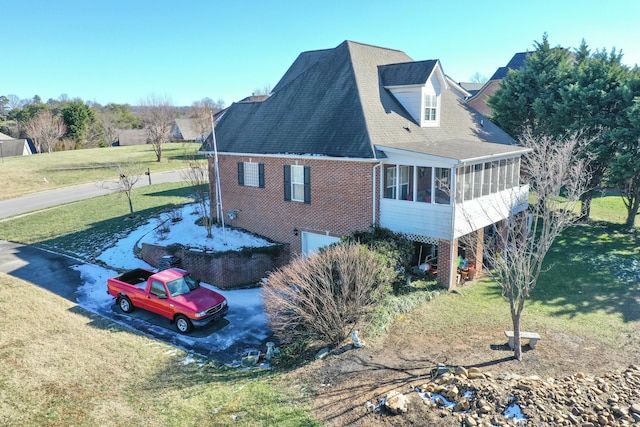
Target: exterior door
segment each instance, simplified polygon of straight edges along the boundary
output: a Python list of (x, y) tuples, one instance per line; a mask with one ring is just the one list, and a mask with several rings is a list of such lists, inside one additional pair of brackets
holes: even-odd
[(303, 257), (308, 257), (311, 253), (316, 252), (321, 248), (340, 241), (340, 238), (321, 234), (306, 232), (302, 232), (302, 253)]

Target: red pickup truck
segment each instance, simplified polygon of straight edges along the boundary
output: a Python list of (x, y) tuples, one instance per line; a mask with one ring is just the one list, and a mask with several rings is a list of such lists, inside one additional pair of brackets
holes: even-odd
[(192, 277), (187, 271), (177, 268), (171, 268), (156, 273), (143, 269), (135, 269), (108, 279), (107, 286), (109, 294), (114, 297), (121, 310), (126, 313), (132, 312), (135, 307), (147, 310), (167, 318), (173, 322), (180, 333), (188, 334), (195, 327), (202, 327), (224, 316), (228, 310), (228, 303), (224, 296), (212, 290), (200, 286), (200, 282)]

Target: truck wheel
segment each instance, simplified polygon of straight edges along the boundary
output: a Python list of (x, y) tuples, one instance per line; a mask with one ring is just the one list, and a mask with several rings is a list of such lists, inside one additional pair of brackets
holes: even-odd
[(177, 328), (180, 333), (187, 334), (193, 329), (193, 325), (192, 323), (186, 316), (182, 315), (177, 315), (175, 319), (175, 323)]
[(128, 297), (123, 295), (119, 297), (117, 302), (121, 310), (125, 313), (129, 313), (133, 311), (134, 307), (129, 298)]

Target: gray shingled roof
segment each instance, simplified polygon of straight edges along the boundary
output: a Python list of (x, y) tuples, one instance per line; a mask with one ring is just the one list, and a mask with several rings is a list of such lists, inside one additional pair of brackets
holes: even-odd
[(33, 144), (30, 144), (30, 140), (24, 139), (2, 139), (2, 156), (4, 157), (21, 156), (31, 154), (35, 154), (35, 147), (33, 147)]
[(424, 61), (408, 63), (392, 64), (379, 66), (380, 76), (382, 82), (384, 86), (399, 86), (420, 85), (424, 85), (431, 74), (438, 61), (436, 60), (427, 60), (429, 61)]
[(142, 145), (147, 144), (148, 137), (146, 131), (143, 129), (118, 129), (118, 145), (123, 146), (138, 145)]
[[(359, 158), (380, 158), (385, 147), (460, 160), (521, 150), (509, 136), (464, 103), (449, 89), (443, 89), (441, 100), (442, 111), (439, 127), (421, 128), (385, 86), (412, 84), (424, 84), (439, 64), (437, 60), (415, 62), (403, 52), (347, 41), (334, 48), (301, 54), (274, 89), (272, 95), (261, 103), (233, 103), (215, 127), (218, 152), (257, 154), (293, 154)], [(212, 145), (205, 143), (203, 151), (213, 151)]]
[(526, 56), (530, 52), (520, 52), (515, 54), (506, 66), (498, 68), (490, 80), (499, 80), (505, 78), (509, 70), (518, 70), (525, 67)]
[(196, 141), (201, 136), (197, 129), (197, 120), (193, 119), (175, 119), (175, 125), (179, 133), (184, 141)]

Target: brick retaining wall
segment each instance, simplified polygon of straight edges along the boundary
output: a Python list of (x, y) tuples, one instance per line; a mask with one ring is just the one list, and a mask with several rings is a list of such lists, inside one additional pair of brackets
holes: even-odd
[(239, 251), (215, 252), (205, 252), (192, 250), (188, 248), (168, 248), (164, 246), (142, 243), (141, 256), (144, 261), (153, 266), (157, 267), (162, 257), (168, 255), (177, 256), (181, 261), (181, 267), (192, 273), (194, 277), (222, 289), (229, 289), (253, 286), (257, 284), (272, 271), (288, 263), (289, 259), (289, 244), (279, 244), (270, 246), (253, 248), (246, 248)]

